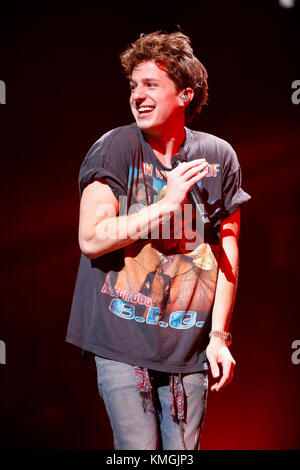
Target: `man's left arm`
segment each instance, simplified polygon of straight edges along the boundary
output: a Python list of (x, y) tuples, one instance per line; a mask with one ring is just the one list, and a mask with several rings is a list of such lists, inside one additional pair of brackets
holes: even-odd
[[(228, 330), (234, 303), (238, 276), (238, 267), (239, 255), (238, 242), (240, 226), (240, 209), (239, 209), (222, 221), (220, 235), (220, 247), (219, 266), (215, 297), (212, 315), (212, 331), (216, 331), (227, 332)], [(206, 350), (207, 357), (209, 361), (212, 375), (215, 380), (211, 390), (218, 391), (232, 380), (235, 362), (224, 340), (216, 336), (211, 336), (209, 344)]]

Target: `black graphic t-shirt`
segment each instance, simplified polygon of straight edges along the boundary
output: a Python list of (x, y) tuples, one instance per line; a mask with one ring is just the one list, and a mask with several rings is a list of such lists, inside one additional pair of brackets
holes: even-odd
[[(241, 171), (237, 157), (231, 146), (223, 140), (209, 134), (185, 128), (186, 138), (178, 154), (171, 161), (205, 158), (209, 165), (208, 175), (197, 184), (211, 221), (210, 229), (204, 231), (198, 224), (188, 199), (170, 221), (126, 247), (91, 260), (82, 253), (75, 289), (66, 340), (85, 350), (109, 359), (164, 372), (196, 372), (207, 368), (205, 350), (207, 345), (218, 270), (220, 227), (222, 220), (232, 213), (251, 197), (241, 189)], [(103, 179), (110, 187), (120, 204), (119, 215), (131, 214), (163, 197), (166, 187), (169, 168), (165, 167), (158, 159), (136, 124), (117, 128), (105, 134), (92, 146), (81, 166), (79, 178), (80, 193), (94, 180)]]

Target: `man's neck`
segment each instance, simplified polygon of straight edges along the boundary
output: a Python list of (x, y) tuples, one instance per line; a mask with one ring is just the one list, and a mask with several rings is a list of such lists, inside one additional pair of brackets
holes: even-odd
[(173, 156), (177, 154), (185, 139), (185, 130), (183, 125), (178, 129), (177, 127), (176, 132), (172, 130), (163, 134), (158, 136), (146, 134), (145, 136), (147, 141), (148, 141), (158, 159), (162, 162), (165, 167), (171, 167), (171, 160)]

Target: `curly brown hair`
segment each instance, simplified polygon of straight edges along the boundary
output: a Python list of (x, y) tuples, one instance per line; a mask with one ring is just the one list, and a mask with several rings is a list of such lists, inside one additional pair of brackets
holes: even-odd
[(194, 92), (194, 97), (186, 109), (186, 114), (185, 118), (186, 122), (190, 122), (201, 110), (202, 106), (206, 104), (208, 95), (207, 72), (204, 66), (194, 55), (189, 37), (185, 35), (181, 32), (165, 33), (161, 31), (157, 31), (147, 34), (143, 34), (120, 55), (121, 63), (128, 78), (131, 78), (132, 71), (139, 63), (150, 60), (165, 67), (170, 78), (175, 84), (177, 91), (182, 90), (188, 87), (192, 88)]

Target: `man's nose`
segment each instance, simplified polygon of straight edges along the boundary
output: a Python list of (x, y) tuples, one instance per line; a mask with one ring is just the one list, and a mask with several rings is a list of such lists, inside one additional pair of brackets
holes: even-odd
[(145, 99), (146, 97), (145, 88), (142, 86), (136, 86), (132, 92), (132, 97), (135, 101), (139, 102)]

